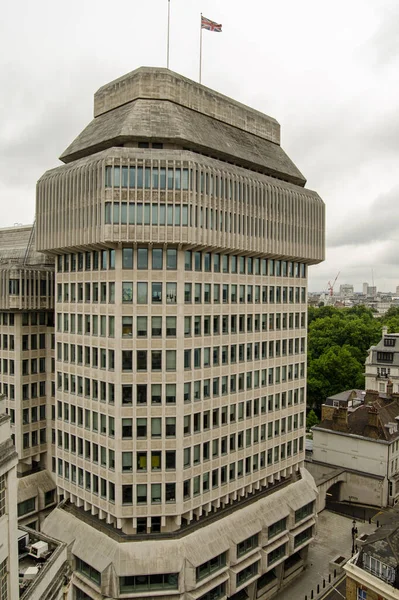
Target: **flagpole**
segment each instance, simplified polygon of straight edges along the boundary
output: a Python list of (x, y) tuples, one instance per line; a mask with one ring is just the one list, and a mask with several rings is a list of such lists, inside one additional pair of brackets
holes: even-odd
[(170, 58), (170, 0), (168, 0), (168, 19), (167, 38), (167, 67), (169, 70)]
[(201, 12), (200, 25), (200, 53), (199, 72), (199, 83), (201, 83), (202, 71), (202, 14)]

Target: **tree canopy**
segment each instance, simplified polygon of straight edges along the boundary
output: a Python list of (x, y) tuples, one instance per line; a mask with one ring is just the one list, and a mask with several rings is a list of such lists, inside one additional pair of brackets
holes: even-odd
[(308, 406), (319, 410), (321, 405), (328, 396), (350, 389), (364, 387), (364, 364), (369, 348), (380, 340), (382, 336), (382, 328), (385, 324), (390, 332), (399, 331), (399, 308), (391, 307), (384, 316), (376, 318), (372, 310), (364, 306), (357, 306), (350, 308), (337, 308), (330, 306), (324, 306), (319, 308), (310, 307), (308, 311), (308, 359), (307, 392)]

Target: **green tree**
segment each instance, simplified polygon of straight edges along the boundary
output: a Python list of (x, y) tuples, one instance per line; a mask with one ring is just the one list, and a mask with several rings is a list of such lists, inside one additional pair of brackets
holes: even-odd
[(311, 409), (308, 414), (306, 420), (306, 426), (307, 430), (310, 430), (313, 426), (318, 424), (319, 423), (319, 419), (313, 409)]
[(353, 388), (362, 388), (364, 385), (364, 366), (353, 354), (353, 348), (347, 344), (342, 346), (335, 345), (329, 348), (317, 358), (309, 361), (307, 389), (308, 391), (308, 405), (318, 409), (328, 396)]

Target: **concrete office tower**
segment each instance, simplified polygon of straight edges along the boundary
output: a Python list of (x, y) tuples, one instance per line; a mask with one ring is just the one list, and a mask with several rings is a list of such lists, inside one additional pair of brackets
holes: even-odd
[(16, 469), (18, 458), (11, 437), (10, 418), (6, 413), (5, 400), (3, 395), (0, 399), (0, 599), (19, 598), (18, 577), (18, 549), (16, 492), (17, 488)]
[(53, 354), (52, 349), (54, 329), (54, 258), (35, 251), (34, 231), (32, 226), (17, 226), (9, 228), (0, 229), (0, 326), (1, 338), (0, 351), (1, 367), (0, 371), (1, 391), (7, 399), (7, 409), (11, 417), (12, 431), (19, 458), (18, 473), (23, 475), (35, 470), (50, 467), (49, 454), (51, 438), (48, 434), (51, 429), (51, 407), (54, 403), (54, 378), (52, 360)]
[(235, 593), (270, 595), (302, 568), (314, 529), (315, 486), (304, 468), (306, 352), (306, 293), (308, 265), (320, 262), (324, 256), (324, 206), (317, 193), (304, 189), (305, 179), (280, 146), (280, 125), (273, 119), (166, 69), (141, 68), (101, 88), (95, 95), (93, 120), (60, 157), (66, 164), (46, 173), (37, 184), (37, 250), (56, 257), (56, 442), (58, 490), (65, 500), (44, 522), (44, 532), (68, 543), (74, 558), (76, 597), (150, 597), (156, 590), (160, 598), (235, 598)]
[(0, 230), (0, 377), (1, 391), (6, 398), (7, 410), (11, 418), (11, 430), (18, 453), (18, 494), (14, 499), (18, 504), (18, 522), (38, 529), (41, 521), (55, 503), (55, 484), (49, 472), (52, 467), (52, 435), (55, 397), (54, 378), (54, 258), (35, 251), (35, 239), (33, 226), (16, 226)]

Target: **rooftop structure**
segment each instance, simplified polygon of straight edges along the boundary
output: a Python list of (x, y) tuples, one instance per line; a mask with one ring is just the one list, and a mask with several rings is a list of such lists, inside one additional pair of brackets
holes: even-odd
[(389, 513), (390, 521), (379, 528), (365, 540), (359, 553), (354, 556), (344, 567), (347, 575), (347, 598), (362, 598), (362, 593), (364, 598), (383, 598), (387, 600), (399, 600), (399, 526), (398, 513)]
[(70, 570), (68, 565), (66, 545), (26, 527), (21, 526), (18, 530), (18, 558), (19, 580), (19, 600), (64, 600)]

